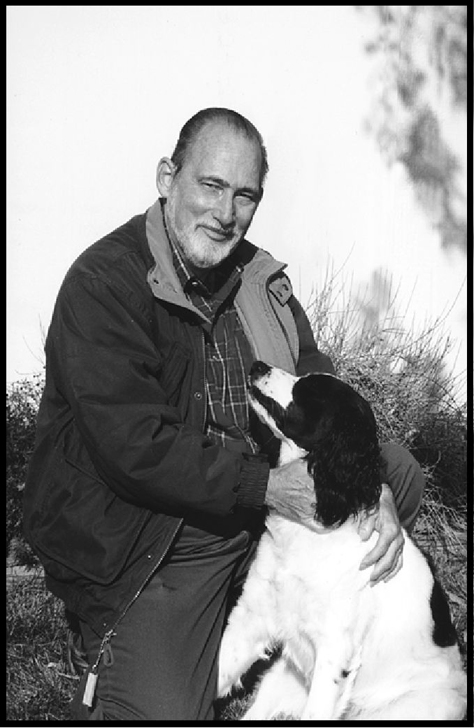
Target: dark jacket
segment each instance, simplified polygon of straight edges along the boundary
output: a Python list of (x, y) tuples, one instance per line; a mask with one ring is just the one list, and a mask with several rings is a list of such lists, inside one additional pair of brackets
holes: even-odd
[[(49, 588), (101, 635), (112, 627), (127, 609), (161, 561), (184, 519), (206, 519), (210, 529), (226, 533), (242, 527), (247, 515), (262, 507), (268, 467), (261, 457), (238, 454), (213, 443), (202, 434), (205, 420), (205, 364), (200, 313), (185, 299), (172, 265), (168, 242), (159, 221), (157, 238), (147, 238), (147, 215), (139, 215), (90, 247), (73, 264), (60, 288), (46, 343), (46, 384), (38, 416), (37, 435), (24, 493), (24, 526), (27, 537), (43, 563)], [(329, 359), (318, 352), (307, 320), (281, 272), (284, 266), (245, 240), (241, 245), (245, 265), (236, 304), (257, 357), (292, 369), (333, 371)], [(156, 205), (148, 213), (157, 217)]]

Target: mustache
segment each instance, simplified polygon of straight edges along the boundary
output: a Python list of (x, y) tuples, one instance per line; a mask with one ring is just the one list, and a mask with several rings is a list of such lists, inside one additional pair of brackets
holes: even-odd
[(217, 226), (205, 224), (201, 224), (200, 226), (216, 234), (224, 236), (228, 238), (232, 238), (235, 232), (235, 227), (234, 223), (231, 223), (227, 226)]

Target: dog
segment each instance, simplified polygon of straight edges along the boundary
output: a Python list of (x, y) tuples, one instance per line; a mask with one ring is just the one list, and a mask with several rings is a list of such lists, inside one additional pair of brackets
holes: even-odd
[(252, 409), (280, 441), (278, 466), (304, 457), (315, 484), (315, 529), (287, 519), (271, 510), (241, 595), (228, 620), (219, 652), (218, 696), (227, 696), (254, 662), (280, 650), (255, 691), (257, 695), (242, 720), (268, 720), (283, 715), (299, 720), (463, 720), (466, 710), (467, 681), (447, 601), (426, 559), (404, 530), (403, 568), (390, 580), (370, 587), (367, 572), (359, 568), (365, 554), (372, 549), (379, 536), (374, 532), (368, 541), (362, 541), (357, 530), (359, 516), (378, 504), (380, 493), (379, 449), (374, 415), (368, 403), (351, 387), (333, 375), (320, 373), (296, 377), (261, 362), (254, 362), (249, 377), (249, 401)]

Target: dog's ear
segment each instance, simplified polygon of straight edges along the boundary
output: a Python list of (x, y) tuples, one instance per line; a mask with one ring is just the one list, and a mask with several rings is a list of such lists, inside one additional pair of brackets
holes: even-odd
[(315, 518), (326, 527), (340, 525), (351, 516), (355, 516), (362, 509), (370, 508), (378, 503), (381, 491), (380, 452), (377, 439), (375, 419), (369, 406), (359, 395), (347, 398), (343, 406), (332, 408), (328, 406), (320, 417), (313, 446), (307, 458), (309, 471), (313, 476), (316, 495), (316, 507)]

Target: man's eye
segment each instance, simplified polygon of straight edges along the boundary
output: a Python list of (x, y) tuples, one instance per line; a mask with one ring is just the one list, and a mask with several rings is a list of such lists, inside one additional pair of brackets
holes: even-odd
[(253, 195), (244, 193), (242, 193), (238, 195), (239, 200), (247, 204), (251, 203), (255, 204), (257, 202), (256, 201)]
[(208, 188), (216, 191), (220, 190), (220, 186), (214, 183), (210, 182), (203, 182), (204, 186)]

